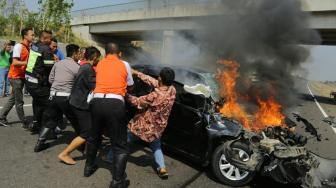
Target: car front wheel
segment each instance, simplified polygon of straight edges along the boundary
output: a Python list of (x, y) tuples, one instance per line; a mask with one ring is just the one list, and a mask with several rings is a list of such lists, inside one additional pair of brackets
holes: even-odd
[[(222, 144), (217, 147), (214, 152), (212, 158), (212, 169), (217, 179), (224, 184), (237, 187), (238, 186), (243, 186), (247, 184), (253, 179), (254, 175), (254, 173), (252, 172), (240, 169), (232, 165), (227, 161), (223, 151), (224, 149), (224, 145)], [(236, 152), (242, 161), (248, 161), (250, 158), (251, 153), (247, 145), (243, 143), (239, 142), (236, 142), (231, 145), (233, 152)]]

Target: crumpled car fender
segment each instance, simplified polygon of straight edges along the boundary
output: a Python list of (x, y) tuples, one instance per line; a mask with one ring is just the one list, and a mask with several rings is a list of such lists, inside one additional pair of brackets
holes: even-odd
[(257, 151), (253, 151), (254, 150), (250, 147), (252, 151), (252, 154), (250, 157), (251, 158), (247, 161), (243, 161), (239, 159), (239, 157), (234, 154), (232, 144), (236, 142), (242, 142), (238, 139), (236, 140), (229, 141), (225, 143), (224, 144), (224, 154), (227, 161), (231, 164), (235, 166), (240, 169), (249, 171), (254, 172), (259, 171), (260, 168), (263, 163), (264, 159), (263, 155), (259, 152)]

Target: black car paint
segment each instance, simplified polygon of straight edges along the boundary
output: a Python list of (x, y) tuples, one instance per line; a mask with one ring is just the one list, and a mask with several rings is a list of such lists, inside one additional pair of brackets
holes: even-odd
[[(170, 66), (175, 72), (175, 76), (176, 78), (174, 84), (177, 92), (175, 101), (168, 121), (168, 125), (162, 137), (162, 143), (167, 147), (174, 150), (195, 161), (206, 166), (211, 159), (211, 154), (218, 145), (228, 140), (236, 138), (244, 131), (239, 123), (223, 117), (220, 120), (215, 118), (213, 113), (208, 110), (214, 105), (211, 99), (200, 95), (195, 95), (186, 92), (183, 88), (184, 84), (192, 85), (197, 83), (206, 84), (205, 80), (200, 73), (200, 72), (204, 73), (204, 71), (193, 69), (174, 66)], [(159, 72), (165, 65), (132, 65), (132, 68), (142, 72), (155, 78), (159, 77)], [(134, 78), (135, 82), (134, 88), (132, 94), (138, 96), (146, 95), (154, 89), (147, 85), (138, 78)], [(215, 117), (219, 117), (218, 113)]]

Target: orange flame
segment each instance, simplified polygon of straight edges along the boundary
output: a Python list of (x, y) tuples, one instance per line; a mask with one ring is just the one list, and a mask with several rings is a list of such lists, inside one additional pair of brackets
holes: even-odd
[(257, 98), (258, 109), (254, 116), (254, 120), (249, 119), (248, 113), (244, 109), (238, 102), (238, 98), (244, 100), (249, 100), (254, 97), (244, 96), (239, 96), (235, 89), (237, 79), (239, 78), (239, 69), (240, 65), (235, 61), (224, 60), (220, 60), (219, 63), (225, 65), (225, 69), (222, 71), (218, 71), (217, 78), (220, 83), (221, 87), (220, 94), (225, 100), (225, 104), (219, 109), (220, 113), (227, 117), (235, 119), (241, 122), (245, 128), (254, 130), (259, 131), (269, 126), (284, 126), (284, 122), (285, 116), (281, 113), (282, 108), (280, 104), (275, 100), (273, 96), (270, 96), (268, 100), (262, 100), (258, 95)]
[(222, 60), (222, 61), (218, 62), (226, 66), (227, 70), (225, 71), (219, 72), (218, 78), (220, 82), (222, 85), (221, 94), (224, 98), (225, 99), (225, 103), (221, 109), (220, 108), (220, 113), (227, 117), (236, 119), (240, 121), (244, 127), (249, 128), (249, 122), (247, 114), (237, 101), (238, 97), (238, 96), (235, 90), (236, 80), (239, 76), (238, 70), (240, 66), (237, 62), (233, 61)]
[(281, 105), (276, 102), (273, 96), (271, 96), (268, 100), (264, 101), (257, 97), (257, 101), (259, 106), (259, 110), (257, 111), (253, 125), (254, 129), (256, 129), (256, 130), (265, 128), (265, 126), (271, 126), (269, 125), (276, 126), (285, 126), (284, 121), (285, 117), (281, 112)]

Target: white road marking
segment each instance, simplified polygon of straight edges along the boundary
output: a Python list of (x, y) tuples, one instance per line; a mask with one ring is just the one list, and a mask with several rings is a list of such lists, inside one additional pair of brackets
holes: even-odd
[[(325, 118), (329, 117), (322, 107), (319, 103), (314, 95), (311, 90), (309, 86), (309, 83), (307, 83), (307, 87), (310, 94), (313, 98), (317, 106), (321, 112), (324, 117)], [(336, 128), (335, 128), (331, 126), (331, 127), (336, 134)]]
[(307, 82), (307, 87), (316, 104), (324, 117), (327, 118), (328, 116), (324, 110), (318, 102), (315, 97), (310, 88), (308, 83)]
[[(27, 104), (23, 105), (25, 107), (29, 107), (33, 105), (31, 104)], [(0, 109), (4, 108), (2, 107), (4, 106), (0, 106)], [(14, 107), (15, 109), (15, 104)]]

